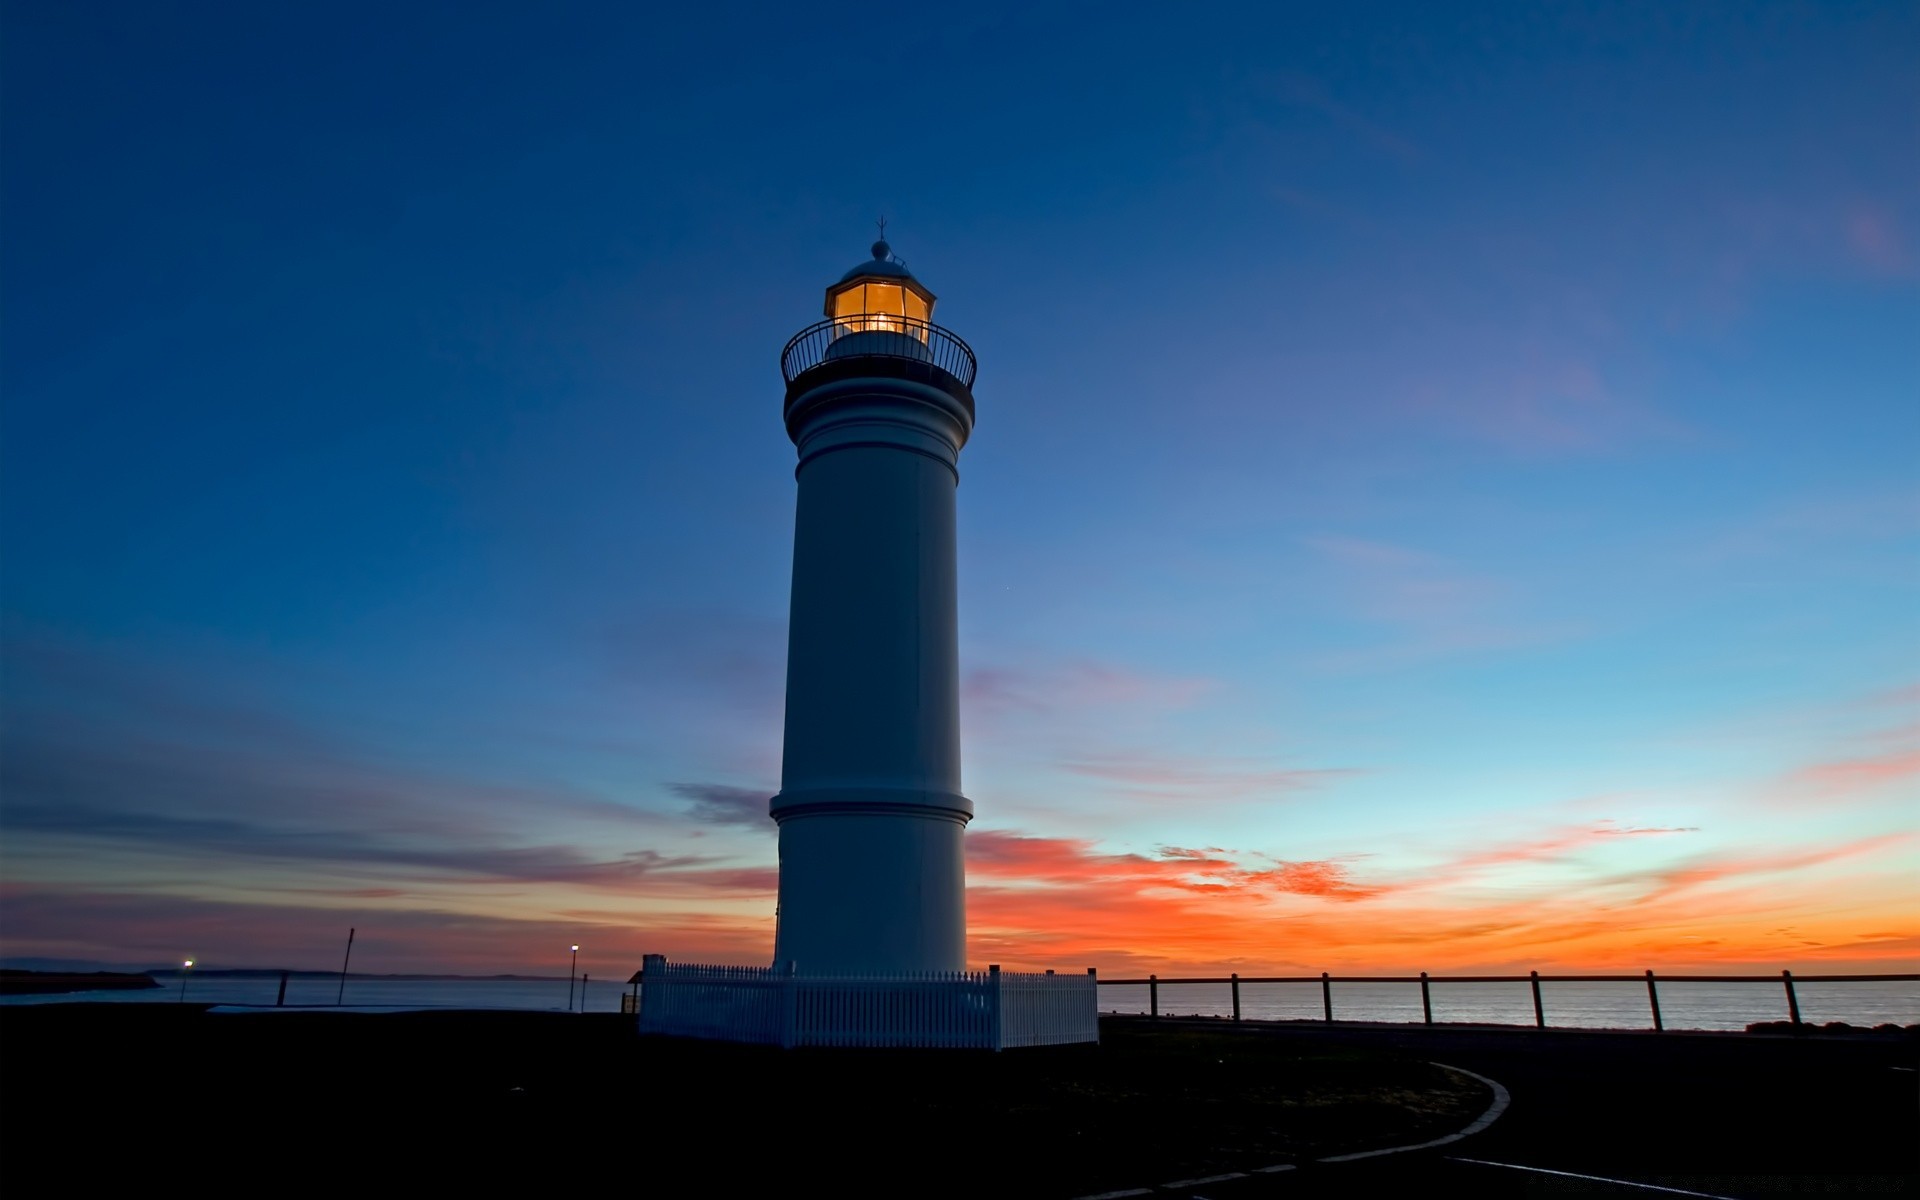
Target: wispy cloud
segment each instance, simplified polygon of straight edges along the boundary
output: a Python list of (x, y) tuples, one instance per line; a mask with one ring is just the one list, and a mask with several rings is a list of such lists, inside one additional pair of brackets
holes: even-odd
[(1451, 859), (1444, 868), (1429, 878), (1429, 884), (1458, 882), (1485, 869), (1522, 864), (1559, 861), (1570, 855), (1614, 839), (1698, 833), (1697, 827), (1623, 827), (1609, 820), (1557, 831), (1538, 837), (1507, 842), (1461, 854)]
[(1228, 799), (1280, 796), (1319, 786), (1359, 772), (1351, 768), (1288, 769), (1269, 766), (1254, 760), (1188, 756), (1139, 754), (1090, 755), (1062, 760), (1059, 765), (1068, 772), (1112, 784), (1129, 793), (1153, 798)]
[(1788, 875), (1866, 856), (1914, 842), (1917, 836), (1910, 833), (1889, 833), (1780, 853), (1724, 853), (1696, 856), (1676, 864), (1653, 867), (1606, 878), (1604, 885), (1629, 885), (1638, 892), (1627, 902), (1648, 907), (1670, 901), (1679, 893), (1726, 882), (1736, 882), (1749, 885), (1779, 876)]
[(1393, 638), (1370, 646), (1328, 651), (1319, 657), (1322, 664), (1335, 670), (1380, 669), (1451, 656), (1509, 650), (1562, 641), (1585, 632), (1580, 626), (1527, 620), (1521, 613), (1521, 599), (1512, 585), (1432, 554), (1402, 545), (1328, 533), (1303, 539), (1305, 545), (1335, 569), (1336, 596), (1344, 611), (1397, 632)]
[(570, 942), (582, 944), (581, 967), (599, 979), (626, 979), (647, 952), (719, 962), (765, 962), (771, 957), (772, 907), (760, 921), (735, 913), (641, 912), (630, 909), (507, 916), (446, 909), (349, 902), (320, 906), (220, 900), (145, 890), (3, 885), (0, 894), (9, 956), (42, 955), (141, 965), (164, 965), (190, 953), (208, 967), (283, 967), (309, 969), (336, 966), (347, 926), (355, 926), (354, 968), (369, 973), (456, 971), (478, 974), (533, 971), (565, 977), (569, 965), (559, 952)]
[(1291, 106), (1317, 114), (1326, 119), (1330, 126), (1352, 142), (1404, 165), (1415, 165), (1425, 157), (1410, 139), (1361, 112), (1354, 106), (1336, 99), (1328, 85), (1318, 78), (1295, 72), (1274, 72), (1259, 80), (1261, 90)]
[(962, 683), (962, 698), (970, 717), (996, 718), (1004, 716), (1062, 712), (1077, 713), (1093, 708), (1123, 707), (1162, 711), (1189, 707), (1220, 686), (1217, 680), (1198, 676), (1160, 676), (1116, 664), (1081, 659), (1038, 666), (982, 666), (967, 671)]
[(1885, 206), (1869, 202), (1856, 202), (1846, 214), (1844, 222), (1845, 243), (1855, 261), (1874, 274), (1898, 277), (1911, 276), (1915, 270), (1915, 258), (1908, 239), (1891, 210)]
[(1465, 849), (1423, 870), (1359, 877), (1354, 862), (1342, 859), (1278, 860), (1220, 849), (1164, 848), (1154, 854), (1106, 852), (1090, 841), (984, 831), (970, 836), (970, 908), (978, 940), (996, 960), (1094, 962), (1140, 967), (1177, 963), (1212, 972), (1234, 964), (1391, 966), (1520, 963), (1694, 962), (1831, 960), (1845, 955), (1864, 962), (1899, 955), (1907, 932), (1862, 924), (1887, 917), (1886, 897), (1849, 917), (1830, 912), (1783, 935), (1776, 916), (1794, 910), (1829, 870), (1881, 858), (1907, 844), (1898, 836), (1852, 839), (1789, 853), (1699, 852), (1627, 869), (1606, 847), (1693, 833), (1691, 827), (1598, 823), (1488, 847)]
[(560, 883), (627, 890), (656, 883), (662, 892), (759, 890), (766, 876), (757, 870), (709, 869), (718, 859), (708, 856), (669, 855), (648, 849), (630, 850), (611, 857), (596, 857), (572, 845), (500, 845), (471, 835), (451, 841), (443, 834), (425, 838), (386, 831), (320, 830), (230, 818), (187, 817), (68, 804), (58, 805), (9, 804), (6, 821), (14, 838), (59, 838), (131, 846), (143, 853), (181, 855), (208, 864), (222, 858), (248, 863), (302, 863), (325, 867), (339, 874), (418, 883), (452, 880), (498, 883)]
[(1898, 488), (1796, 496), (1776, 503), (1745, 518), (1741, 523), (1688, 543), (1688, 555), (1695, 559), (1715, 566), (1742, 559), (1800, 557), (1815, 549), (1898, 540), (1920, 536), (1920, 489)]
[(1920, 707), (1920, 682), (1882, 690), (1860, 698), (1857, 703), (1864, 707), (1875, 708), (1897, 708)]
[(1869, 757), (1845, 759), (1810, 764), (1794, 771), (1789, 778), (1789, 784), (1822, 797), (1849, 795), (1920, 777), (1920, 749)]
[(677, 782), (668, 784), (670, 792), (690, 801), (689, 815), (696, 821), (713, 824), (734, 825), (757, 829), (772, 827), (768, 806), (772, 793), (766, 789), (741, 787), (710, 783)]
[(1352, 880), (1349, 866), (1340, 862), (1322, 860), (1318, 861), (1283, 862), (1271, 871), (1257, 872), (1247, 877), (1247, 882), (1256, 886), (1267, 886), (1279, 892), (1345, 901), (1354, 901), (1368, 899), (1384, 894), (1388, 889), (1384, 886), (1359, 884)]
[(1645, 442), (1676, 439), (1687, 434), (1683, 426), (1618, 388), (1594, 358), (1569, 355), (1546, 355), (1531, 360), (1507, 355), (1490, 364), (1439, 375), (1408, 388), (1404, 402), (1410, 415), (1451, 432), (1467, 435), (1528, 457), (1585, 456), (1610, 453)]
[[(533, 918), (583, 891), (656, 907), (684, 902), (728, 907), (772, 902), (773, 867), (714, 838), (696, 855), (674, 847), (695, 829), (652, 796), (612, 797), (575, 784), (538, 779), (504, 782), (492, 771), (398, 763), (374, 750), (322, 732), (246, 691), (245, 683), (149, 666), (53, 641), (7, 647), (15, 686), (9, 690), (0, 775), (9, 874), (47, 884), (88, 882), (107, 893), (147, 886), (216, 895), (309, 900), (318, 907), (372, 903), (409, 911), (437, 904), (498, 913), (516, 905)], [(694, 798), (710, 816), (733, 816), (735, 796), (710, 788)]]

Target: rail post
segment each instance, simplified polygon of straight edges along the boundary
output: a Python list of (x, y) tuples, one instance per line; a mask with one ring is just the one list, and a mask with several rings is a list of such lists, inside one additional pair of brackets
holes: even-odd
[(284, 1006), (289, 977), (289, 972), (283, 969), (280, 974), (276, 1003), (276, 1007)]
[(1157, 975), (1149, 974), (1150, 1019), (1157, 1019), (1159, 1015), (1158, 996), (1158, 986)]
[(993, 1049), (997, 1053), (1005, 1048), (1004, 1035), (1003, 1002), (1001, 987), (1001, 970), (999, 964), (989, 964), (989, 979), (991, 1000), (992, 1028), (991, 1032)]
[(1323, 997), (1323, 1011), (1325, 1021), (1331, 1023), (1333, 1019), (1333, 1012), (1330, 983), (1330, 975), (1326, 972), (1322, 972), (1321, 978)]
[(1530, 972), (1530, 980), (1533, 1004), (1537, 1028), (1545, 1028), (1543, 1004), (1539, 974), (1536, 970)]
[(779, 982), (781, 1001), (781, 1018), (780, 1043), (783, 1048), (791, 1048), (797, 1045), (799, 1028), (798, 1011), (799, 1005), (796, 961), (789, 959), (784, 964), (784, 972)]
[(356, 930), (350, 926), (349, 937), (346, 947), (336, 1000), (336, 1006), (343, 1005), (344, 991)]
[(1790, 970), (1783, 970), (1781, 974), (1789, 1010), (1790, 1022), (1795, 1031), (1799, 1031), (1802, 1025), (1802, 1020), (1794, 985)]
[(1658, 1032), (1664, 1029), (1655, 980), (1655, 974), (1652, 969), (1648, 969), (1645, 974), (1654, 1030)]
[(1240, 990), (1240, 980), (1237, 972), (1231, 975), (1232, 1018), (1234, 1022), (1239, 1022), (1242, 1018)]
[(1433, 1022), (1428, 972), (1423, 971), (1420, 975), (1420, 984), (1424, 1023), (1430, 1026)]
[[(637, 1028), (642, 1032), (649, 1032), (648, 1013), (652, 1014), (656, 1022), (668, 1015), (669, 1003), (667, 996), (666, 956), (657, 954), (643, 954), (641, 968), (633, 978), (633, 1007)], [(661, 1028), (657, 1022), (652, 1028)]]

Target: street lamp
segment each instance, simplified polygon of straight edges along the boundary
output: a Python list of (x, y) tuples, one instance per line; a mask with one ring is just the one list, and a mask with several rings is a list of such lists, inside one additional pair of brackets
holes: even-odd
[(194, 959), (184, 959), (182, 964), (180, 993), (177, 1002), (183, 1002), (186, 994), (188, 978), (191, 970), (194, 965)]
[(573, 1011), (574, 999), (575, 970), (577, 966), (577, 957), (580, 947), (576, 944), (571, 946), (572, 956), (570, 963), (568, 1012)]

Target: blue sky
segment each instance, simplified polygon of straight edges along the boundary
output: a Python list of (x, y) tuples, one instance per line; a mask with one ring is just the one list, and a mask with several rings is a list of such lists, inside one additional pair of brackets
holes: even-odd
[(979, 428), (961, 463), (961, 601), (976, 958), (1044, 964), (1499, 964), (1915, 962), (1920, 682), (1915, 58), (1920, 25), (1910, 5), (1289, 6), (655, 10), (423, 4), (256, 10), (99, 5), (5, 11), (0, 473), (6, 953), (301, 966), (330, 956), (337, 924), (371, 929), (369, 968), (522, 968), (575, 939), (619, 970), (647, 949), (756, 962), (771, 946), (771, 824), (754, 813), (777, 779), (793, 487), (776, 354), (871, 239), (875, 215), (981, 359)]

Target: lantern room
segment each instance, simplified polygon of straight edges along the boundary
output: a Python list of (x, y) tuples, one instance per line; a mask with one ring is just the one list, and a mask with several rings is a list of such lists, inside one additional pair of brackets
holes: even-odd
[(883, 239), (872, 246), (873, 259), (852, 268), (826, 292), (825, 315), (833, 320), (835, 338), (852, 333), (875, 332), (909, 333), (924, 344), (928, 339), (927, 325), (936, 297), (909, 272), (905, 264), (893, 258), (888, 244)]

